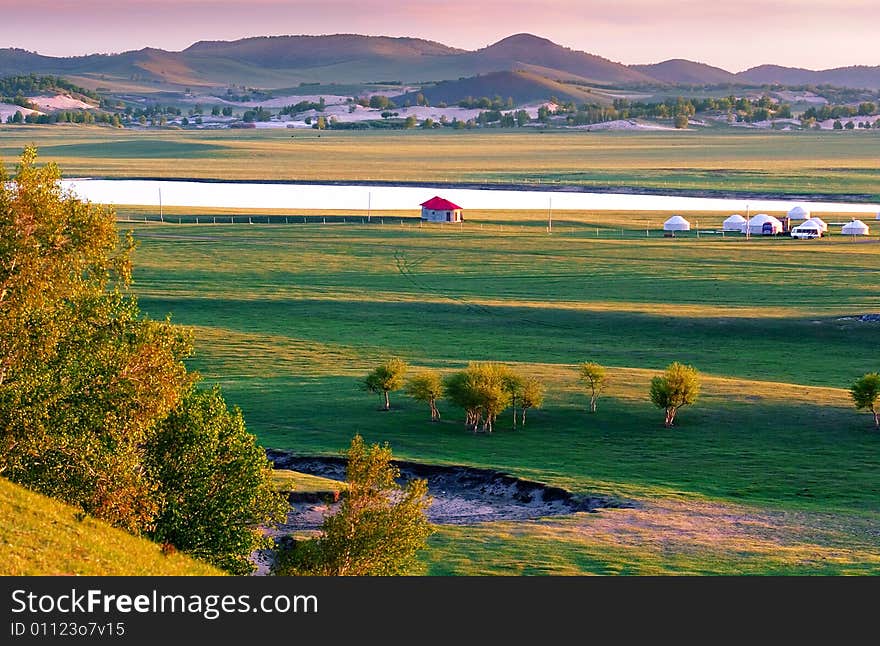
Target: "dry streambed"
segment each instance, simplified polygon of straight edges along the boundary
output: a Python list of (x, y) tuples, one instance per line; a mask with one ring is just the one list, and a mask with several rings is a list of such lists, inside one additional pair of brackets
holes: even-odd
[[(632, 508), (637, 506), (636, 502), (600, 495), (578, 495), (561, 488), (515, 477), (500, 471), (463, 466), (430, 465), (410, 462), (394, 461), (401, 473), (401, 482), (416, 478), (426, 479), (433, 502), (428, 511), (430, 521), (438, 524), (465, 525), (493, 521), (521, 520), (593, 511), (603, 508)], [(290, 493), (291, 510), (286, 523), (278, 528), (278, 533), (318, 529), (325, 514), (333, 511), (333, 491), (306, 494)], [(344, 458), (299, 456), (269, 449), (267, 453), (277, 469), (288, 469), (341, 481), (345, 474), (345, 462)]]

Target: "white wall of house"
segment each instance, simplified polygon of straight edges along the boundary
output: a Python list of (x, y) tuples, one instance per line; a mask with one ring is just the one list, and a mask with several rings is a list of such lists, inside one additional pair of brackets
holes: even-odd
[(461, 210), (432, 210), (423, 207), (421, 218), (424, 220), (434, 222), (460, 222), (462, 218), (462, 214)]

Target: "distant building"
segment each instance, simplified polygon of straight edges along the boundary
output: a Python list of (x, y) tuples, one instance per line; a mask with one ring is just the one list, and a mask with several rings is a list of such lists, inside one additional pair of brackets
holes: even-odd
[(844, 235), (869, 235), (869, 228), (865, 223), (857, 219), (855, 219), (842, 227), (841, 232)]
[(679, 215), (674, 215), (665, 221), (663, 227), (664, 231), (670, 232), (681, 231), (689, 231), (691, 225), (686, 219)]
[(801, 206), (796, 206), (789, 210), (787, 216), (792, 220), (805, 220), (809, 219), (811, 215), (810, 211)]
[(421, 219), (432, 222), (461, 222), (463, 219), (461, 207), (445, 199), (436, 196), (421, 204), (422, 209), (421, 214)]
[(746, 220), (741, 214), (733, 214), (724, 220), (722, 227), (725, 232), (735, 231), (736, 232), (742, 232), (742, 229), (746, 222)]
[(743, 226), (743, 232), (752, 235), (777, 235), (782, 232), (784, 228), (783, 223), (778, 219), (765, 213), (761, 213), (747, 219), (747, 221)]

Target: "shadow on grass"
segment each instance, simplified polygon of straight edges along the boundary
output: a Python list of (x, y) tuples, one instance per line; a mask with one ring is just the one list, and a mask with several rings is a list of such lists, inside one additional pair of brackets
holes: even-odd
[[(175, 323), (218, 328), (246, 334), (263, 334), (363, 349), (367, 353), (396, 354), (411, 361), (430, 364), (479, 360), (573, 364), (588, 357), (605, 365), (660, 368), (675, 360), (690, 363), (706, 373), (760, 380), (843, 387), (862, 374), (877, 369), (874, 355), (852, 350), (874, 346), (880, 333), (880, 324), (837, 321), (833, 319), (694, 318), (622, 312), (589, 312), (548, 308), (492, 307), (461, 302), (439, 303), (421, 301), (395, 302), (301, 299), (290, 300), (176, 299), (141, 298), (142, 309), (157, 319), (172, 311)], [(337, 372), (349, 366), (328, 367)], [(199, 366), (210, 371), (210, 363)]]

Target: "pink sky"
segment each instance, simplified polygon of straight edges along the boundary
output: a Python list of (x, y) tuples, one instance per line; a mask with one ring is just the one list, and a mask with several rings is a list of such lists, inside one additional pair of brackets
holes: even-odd
[(523, 0), (409, 0), (403, 3), (392, 0), (255, 0), (248, 2), (197, 0), (0, 0), (0, 47), (17, 47), (57, 56), (118, 52), (150, 46), (177, 51), (200, 39), (224, 40), (263, 35), (349, 33), (419, 37), (466, 49), (481, 48), (513, 33), (530, 32), (571, 48), (594, 53), (625, 64), (657, 62), (671, 58), (685, 58), (704, 62), (736, 72), (763, 63), (820, 69), (851, 65), (880, 65), (880, 51), (876, 38), (876, 0), (737, 0), (728, 2), (705, 0), (549, 0), (545, 2), (527, 2)]

